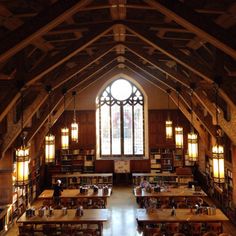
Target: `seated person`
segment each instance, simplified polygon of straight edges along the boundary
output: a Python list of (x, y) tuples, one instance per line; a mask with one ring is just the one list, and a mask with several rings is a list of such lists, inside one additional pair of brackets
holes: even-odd
[(151, 184), (148, 182), (146, 177), (144, 177), (143, 180), (142, 182), (141, 180), (140, 187), (144, 188), (151, 187)]
[(58, 179), (56, 184), (54, 186), (53, 198), (55, 205), (60, 205), (60, 199), (61, 193), (63, 190), (62, 186), (61, 185), (61, 180)]

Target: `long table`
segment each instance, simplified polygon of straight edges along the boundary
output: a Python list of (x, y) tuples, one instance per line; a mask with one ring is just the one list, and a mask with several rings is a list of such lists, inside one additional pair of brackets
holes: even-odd
[(57, 210), (53, 210), (53, 214), (50, 216), (45, 215), (41, 217), (36, 212), (36, 215), (31, 217), (27, 217), (25, 212), (17, 221), (18, 225), (28, 226), (27, 225), (33, 226), (32, 229), (36, 229), (35, 225), (36, 226), (41, 225), (46, 225), (57, 224), (61, 226), (57, 228), (58, 231), (62, 230), (62, 227), (66, 225), (71, 225), (71, 224), (75, 225), (78, 224), (97, 225), (98, 227), (98, 231), (101, 233), (98, 235), (102, 235), (103, 223), (104, 222), (108, 221), (108, 216), (109, 214), (107, 209), (84, 209), (84, 213), (83, 216), (76, 216), (76, 210), (74, 209), (68, 209), (66, 215), (63, 215), (63, 210), (59, 209)]
[[(80, 190), (78, 189), (64, 189), (60, 196), (63, 200), (63, 198), (70, 199), (74, 199), (85, 198), (94, 200), (99, 199), (103, 199), (104, 201), (104, 207), (106, 207), (107, 202), (107, 198), (111, 196), (111, 192), (112, 190), (110, 187), (108, 190), (108, 194), (104, 194), (102, 189), (100, 189), (99, 188), (98, 193), (94, 193), (92, 189), (88, 189), (88, 192), (86, 193), (80, 193)], [(39, 195), (38, 199), (47, 199), (52, 200), (53, 196), (53, 190), (51, 189), (46, 189)]]
[(144, 235), (146, 235), (147, 225), (151, 224), (162, 223), (170, 223), (174, 222), (183, 223), (188, 223), (199, 222), (203, 223), (218, 222), (228, 221), (229, 220), (220, 209), (216, 209), (216, 213), (215, 215), (211, 215), (199, 214), (197, 215), (190, 211), (190, 209), (176, 209), (176, 215), (171, 215), (171, 213), (172, 209), (157, 209), (152, 212), (149, 212), (145, 209), (137, 209), (137, 213), (136, 216), (138, 224), (142, 226), (142, 228), (144, 231)]
[(165, 191), (157, 192), (151, 191), (153, 192), (148, 192), (143, 188), (141, 192), (142, 193), (137, 193), (136, 188), (134, 188), (134, 191), (135, 197), (206, 197), (207, 195), (203, 190), (197, 191), (192, 190), (192, 189), (185, 186), (183, 186), (176, 188), (170, 187), (166, 190)]

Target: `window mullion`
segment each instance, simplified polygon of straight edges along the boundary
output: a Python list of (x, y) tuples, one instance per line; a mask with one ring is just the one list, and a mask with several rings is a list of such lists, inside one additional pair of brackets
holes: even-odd
[(134, 153), (135, 147), (135, 140), (134, 125), (134, 106), (132, 103), (132, 132), (133, 146), (133, 154), (131, 155), (135, 155), (135, 151)]
[(124, 117), (123, 107), (123, 103), (121, 103), (120, 108), (120, 119), (121, 123), (120, 121), (121, 128), (120, 126), (121, 130), (120, 128), (121, 132), (121, 156), (123, 155), (124, 157), (124, 119), (123, 115)]
[[(112, 105), (111, 107), (111, 102), (110, 100), (109, 112), (109, 116), (110, 130), (110, 155), (113, 155), (112, 150), (112, 120), (111, 109)], [(110, 98), (111, 100), (111, 97)]]

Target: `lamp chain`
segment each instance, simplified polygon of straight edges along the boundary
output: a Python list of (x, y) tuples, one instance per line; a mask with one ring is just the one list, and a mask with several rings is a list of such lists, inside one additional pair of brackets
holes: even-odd
[(75, 104), (75, 94), (73, 94), (74, 98), (73, 96), (74, 102), (74, 114), (73, 121), (76, 122), (76, 117)]

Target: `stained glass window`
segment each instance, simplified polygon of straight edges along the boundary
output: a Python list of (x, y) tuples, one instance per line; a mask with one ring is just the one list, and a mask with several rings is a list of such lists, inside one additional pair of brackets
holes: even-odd
[(100, 156), (143, 156), (144, 154), (144, 99), (142, 93), (138, 90), (136, 86), (127, 80), (121, 78), (114, 81), (105, 88), (99, 97), (97, 103), (99, 115), (99, 127), (100, 149)]

